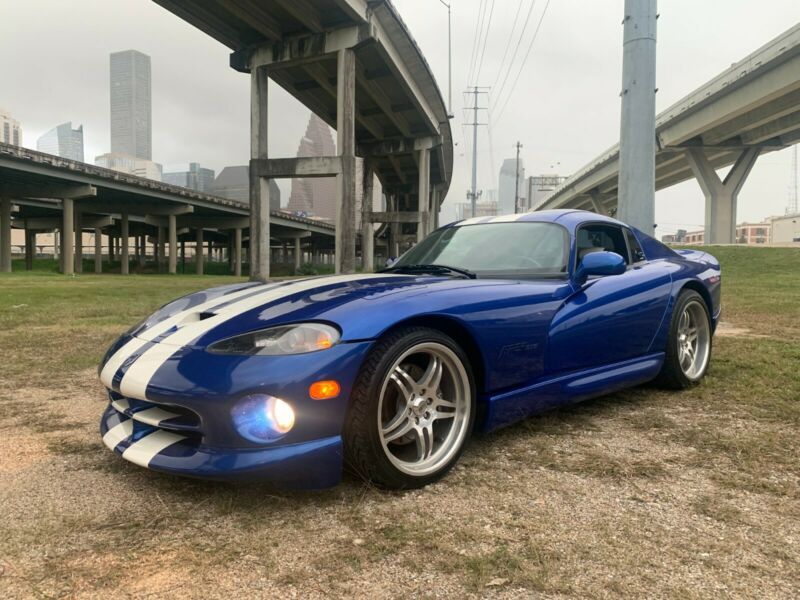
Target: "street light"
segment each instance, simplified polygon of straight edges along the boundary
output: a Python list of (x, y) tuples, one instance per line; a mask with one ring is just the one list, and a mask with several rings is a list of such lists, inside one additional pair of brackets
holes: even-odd
[(438, 0), (448, 9), (448, 116), (451, 120), (454, 116), (452, 109), (452, 52), (451, 29), (451, 5), (443, 0)]

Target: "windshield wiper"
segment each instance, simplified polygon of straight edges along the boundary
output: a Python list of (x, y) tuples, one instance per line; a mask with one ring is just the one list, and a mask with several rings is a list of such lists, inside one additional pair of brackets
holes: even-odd
[(410, 265), (403, 265), (391, 267), (383, 270), (380, 272), (399, 272), (403, 271), (410, 272), (431, 272), (442, 271), (454, 273), (461, 275), (470, 279), (476, 279), (477, 275), (472, 271), (462, 268), (438, 264), (414, 264)]

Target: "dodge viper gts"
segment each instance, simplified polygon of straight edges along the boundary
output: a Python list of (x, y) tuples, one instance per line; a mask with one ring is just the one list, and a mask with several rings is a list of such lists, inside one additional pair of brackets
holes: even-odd
[(396, 489), (420, 487), (443, 477), (459, 458), (474, 431), (487, 432), (541, 411), (651, 381), (677, 390), (697, 383), (707, 371), (720, 310), (720, 268), (716, 258), (697, 250), (674, 251), (649, 236), (614, 219), (583, 211), (545, 211), (516, 215), (469, 219), (438, 229), (382, 272), (229, 285), (195, 293), (171, 302), (120, 337), (109, 349), (98, 369), (110, 400), (100, 422), (103, 443), (128, 461), (158, 471), (195, 477), (228, 480), (266, 480), (283, 487), (320, 488), (337, 484), (345, 468), (381, 486)]

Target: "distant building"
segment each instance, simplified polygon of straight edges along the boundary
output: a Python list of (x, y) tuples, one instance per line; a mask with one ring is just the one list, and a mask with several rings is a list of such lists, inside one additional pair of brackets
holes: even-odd
[(15, 119), (7, 112), (1, 109), (0, 110), (0, 142), (11, 145), (18, 146), (22, 146), (22, 129), (19, 122)]
[(129, 155), (116, 153), (106, 153), (95, 158), (95, 165), (124, 173), (133, 175), (156, 181), (161, 181), (162, 175), (162, 166), (150, 160), (138, 158)]
[(518, 188), (515, 183), (517, 172), (517, 159), (513, 158), (504, 161), (500, 171), (499, 179), (498, 198), (498, 215), (512, 214), (519, 211), (519, 207), (515, 207), (515, 194), (518, 189), (521, 207), (525, 206), (526, 189), (525, 172), (522, 159), (519, 160), (518, 181)]
[(129, 50), (110, 54), (110, 114), (111, 154), (123, 154), (146, 160), (152, 160), (152, 110), (151, 87), (151, 62), (149, 56), (134, 50)]
[[(758, 245), (771, 243), (771, 235), (772, 225), (766, 222), (752, 224), (750, 223), (742, 223), (736, 226), (735, 243), (745, 245)], [(689, 245), (700, 245), (704, 244), (704, 230), (688, 231), (682, 240), (674, 242)]]
[(456, 206), (456, 216), (457, 220), (461, 220), (476, 217), (496, 216), (498, 213), (498, 205), (496, 201), (490, 201), (480, 201), (476, 203), (476, 208), (474, 216), (472, 213), (472, 206), (471, 202), (458, 203)]
[(57, 126), (41, 136), (37, 141), (37, 149), (38, 151), (68, 159), (84, 162), (84, 146), (83, 129), (82, 125), (75, 129), (72, 128), (72, 123), (68, 122)]
[(683, 229), (678, 229), (675, 234), (667, 234), (662, 236), (661, 241), (666, 244), (679, 244), (684, 242), (687, 235), (687, 230)]
[(565, 182), (567, 178), (556, 174), (543, 174), (539, 176), (532, 176), (527, 179), (527, 189), (525, 205), (525, 210), (536, 209), (542, 201), (559, 186)]
[(771, 235), (772, 243), (777, 244), (782, 244), (796, 242), (800, 242), (800, 213), (779, 216), (768, 219), (771, 226)]
[[(293, 212), (302, 213), (333, 221), (335, 219), (337, 191), (335, 178), (293, 178), (290, 196), (287, 209)], [(336, 156), (336, 148), (330, 128), (320, 117), (313, 113), (310, 117), (304, 137), (301, 139), (297, 153), (297, 157)]]
[[(211, 194), (237, 201), (248, 205), (250, 201), (249, 194), (249, 167), (246, 165), (224, 167), (214, 181), (211, 188)], [(280, 188), (274, 180), (269, 180), (270, 200), (270, 206), (271, 210), (280, 210), (281, 206), (281, 195)]]
[(211, 193), (214, 183), (215, 172), (211, 169), (201, 167), (199, 163), (192, 162), (187, 164), (173, 165), (166, 167), (162, 174), (162, 181), (169, 184), (187, 188), (200, 192)]

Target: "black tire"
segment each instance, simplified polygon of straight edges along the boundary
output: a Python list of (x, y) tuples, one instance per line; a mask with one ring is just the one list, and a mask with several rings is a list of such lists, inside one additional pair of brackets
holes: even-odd
[[(344, 430), (345, 465), (349, 472), (380, 487), (388, 489), (413, 489), (422, 487), (441, 479), (456, 463), (469, 442), (475, 418), (476, 394), (474, 379), (469, 360), (463, 350), (452, 338), (437, 330), (425, 327), (408, 327), (389, 333), (377, 342), (362, 366), (352, 392)], [(441, 345), (449, 349), (461, 364), (467, 379), (459, 389), (468, 389), (469, 397), (460, 402), (469, 409), (468, 416), (462, 416), (459, 421), (453, 418), (453, 428), (459, 423), (458, 435), (460, 442), (454, 438), (449, 450), (443, 457), (449, 458), (433, 472), (421, 475), (412, 475), (398, 468), (386, 454), (391, 451), (383, 445), (378, 413), (382, 394), (397, 363), (409, 351), (425, 344)], [(436, 436), (429, 439), (432, 448)]]
[[(705, 376), (710, 362), (712, 346), (711, 322), (707, 306), (701, 295), (694, 290), (684, 289), (679, 295), (672, 313), (664, 363), (660, 372), (654, 381), (656, 385), (667, 389), (680, 390), (686, 389), (695, 385)], [(689, 306), (696, 307), (700, 305), (703, 310), (694, 311), (698, 318), (702, 315), (707, 333), (707, 355), (704, 360), (704, 364), (699, 371), (689, 376), (681, 365), (680, 336), (679, 329), (682, 316)]]

